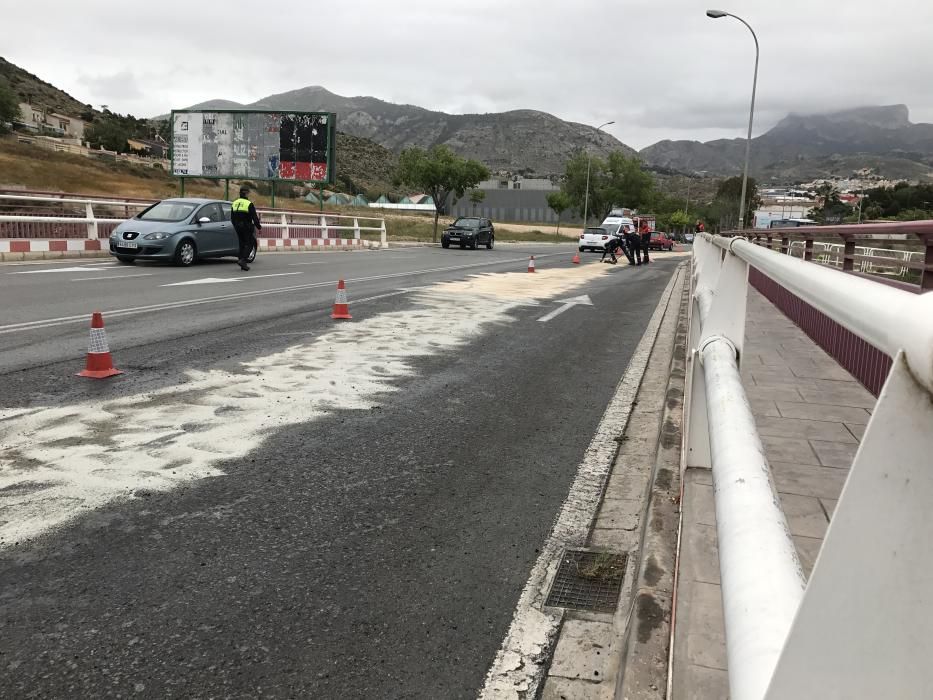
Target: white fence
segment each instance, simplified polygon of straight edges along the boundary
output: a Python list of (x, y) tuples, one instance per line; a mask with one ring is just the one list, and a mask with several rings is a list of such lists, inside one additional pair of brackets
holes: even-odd
[[(924, 253), (920, 251), (899, 250), (857, 246), (854, 253), (861, 258), (857, 260), (856, 270), (866, 274), (892, 274), (900, 276), (906, 276), (911, 268), (898, 263), (905, 262), (915, 262), (920, 263), (924, 261)], [(844, 255), (844, 244), (830, 243), (814, 241), (813, 246), (813, 257), (817, 262), (841, 269)], [(791, 241), (789, 253), (800, 258), (804, 257), (805, 241)]]
[[(65, 198), (44, 196), (0, 194), (0, 203), (9, 202), (21, 207), (30, 206), (37, 207), (41, 204), (66, 204), (84, 208), (84, 216), (48, 216), (37, 214), (0, 215), (0, 223), (39, 225), (48, 223), (50, 232), (53, 225), (70, 224), (86, 225), (86, 239), (99, 239), (100, 235), (99, 224), (114, 226), (154, 203), (99, 199)], [(380, 236), (380, 247), (387, 248), (387, 237), (384, 219), (379, 217), (361, 217), (286, 210), (265, 210), (259, 209), (263, 230), (270, 229), (275, 231), (281, 239), (321, 238), (325, 239), (340, 238), (342, 232), (352, 232), (353, 240), (359, 240), (363, 232), (378, 232)], [(118, 218), (95, 215), (94, 206), (107, 209), (122, 208), (127, 215), (123, 218)], [(38, 226), (39, 238), (55, 237), (47, 234)]]
[[(933, 497), (933, 303), (933, 294), (917, 295), (768, 250), (740, 238), (724, 238), (701, 234), (695, 238), (691, 297), (684, 467), (712, 468), (714, 487), (730, 690), (732, 700), (776, 700), (928, 697), (933, 683), (933, 635), (929, 630), (933, 614), (933, 520), (928, 513)], [(751, 265), (865, 341), (895, 359), (856, 456), (809, 581), (805, 581), (739, 375), (743, 352), (748, 270)]]

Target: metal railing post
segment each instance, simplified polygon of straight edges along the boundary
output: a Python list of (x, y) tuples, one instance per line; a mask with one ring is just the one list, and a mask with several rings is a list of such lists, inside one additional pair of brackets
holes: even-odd
[(767, 243), (766, 247), (770, 250), (773, 249), (773, 242), (772, 235), (768, 234), (767, 237)]
[(319, 217), (320, 219), (320, 224), (322, 232), (322, 239), (328, 239), (329, 237), (328, 227), (326, 218), (323, 214)]
[(353, 218), (354, 235), (354, 239), (359, 241), (360, 237), (360, 229), (357, 216)]
[(383, 250), (388, 248), (387, 238), (387, 234), (384, 217), (381, 221), (380, 237), (381, 247)]
[(854, 259), (856, 244), (854, 239), (846, 238), (844, 242), (843, 252), (842, 269), (844, 271), (854, 271)]
[(920, 237), (926, 247), (923, 256), (924, 267), (921, 271), (920, 287), (922, 291), (928, 291), (933, 290), (933, 234), (925, 234)]
[(282, 212), (281, 217), (281, 221), (282, 239), (289, 239), (290, 235), (289, 226), (286, 214)]
[(813, 257), (813, 253), (814, 241), (812, 237), (808, 237), (805, 239), (804, 258), (805, 261), (812, 261)]
[(788, 254), (790, 242), (788, 237), (785, 236), (781, 238), (781, 247), (780, 252), (783, 254)]
[(90, 220), (87, 224), (87, 234), (89, 239), (98, 239), (98, 223), (94, 214), (92, 203), (89, 200), (86, 204), (86, 218)]

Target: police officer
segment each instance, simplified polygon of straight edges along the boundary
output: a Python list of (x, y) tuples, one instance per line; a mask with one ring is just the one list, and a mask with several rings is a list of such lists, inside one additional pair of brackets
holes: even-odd
[(638, 266), (642, 265), (641, 244), (641, 238), (637, 231), (633, 228), (626, 229), (626, 233), (625, 235), (629, 250), (631, 251), (630, 264), (634, 264)]
[(238, 263), (242, 270), (249, 271), (248, 259), (255, 245), (257, 244), (253, 228), (261, 230), (262, 226), (254, 205), (248, 198), (249, 191), (248, 187), (240, 187), (239, 198), (233, 202), (231, 219), (239, 240), (239, 252)]
[(643, 258), (642, 260), (643, 264), (650, 264), (649, 253), (649, 247), (651, 236), (651, 232), (648, 226), (647, 222), (642, 222), (641, 225), (640, 236), (640, 240), (643, 253)]

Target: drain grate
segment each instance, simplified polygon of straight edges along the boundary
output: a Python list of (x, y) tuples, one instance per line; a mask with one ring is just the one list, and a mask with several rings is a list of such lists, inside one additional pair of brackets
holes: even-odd
[(614, 612), (617, 606), (625, 571), (627, 559), (626, 555), (609, 553), (569, 550), (564, 553), (556, 576), (547, 599), (544, 605), (600, 612)]

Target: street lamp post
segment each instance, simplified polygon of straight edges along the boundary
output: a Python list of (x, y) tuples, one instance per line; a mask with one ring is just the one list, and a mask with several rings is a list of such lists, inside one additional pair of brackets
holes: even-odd
[[(590, 175), (591, 155), (588, 149), (587, 152), (587, 168), (586, 187), (584, 209), (584, 229), (586, 228), (588, 216), (588, 199)], [(596, 130), (598, 132), (604, 127), (615, 123), (611, 121), (598, 126)]]
[(743, 19), (734, 14), (719, 10), (707, 10), (706, 15), (711, 18), (716, 19), (724, 17), (731, 17), (739, 21), (747, 27), (751, 33), (755, 44), (756, 51), (753, 82), (746, 146), (739, 215), (739, 227), (744, 229), (745, 211), (745, 203), (747, 191), (747, 186), (750, 152), (750, 146), (752, 134), (759, 60), (759, 45), (757, 37), (751, 26)]

